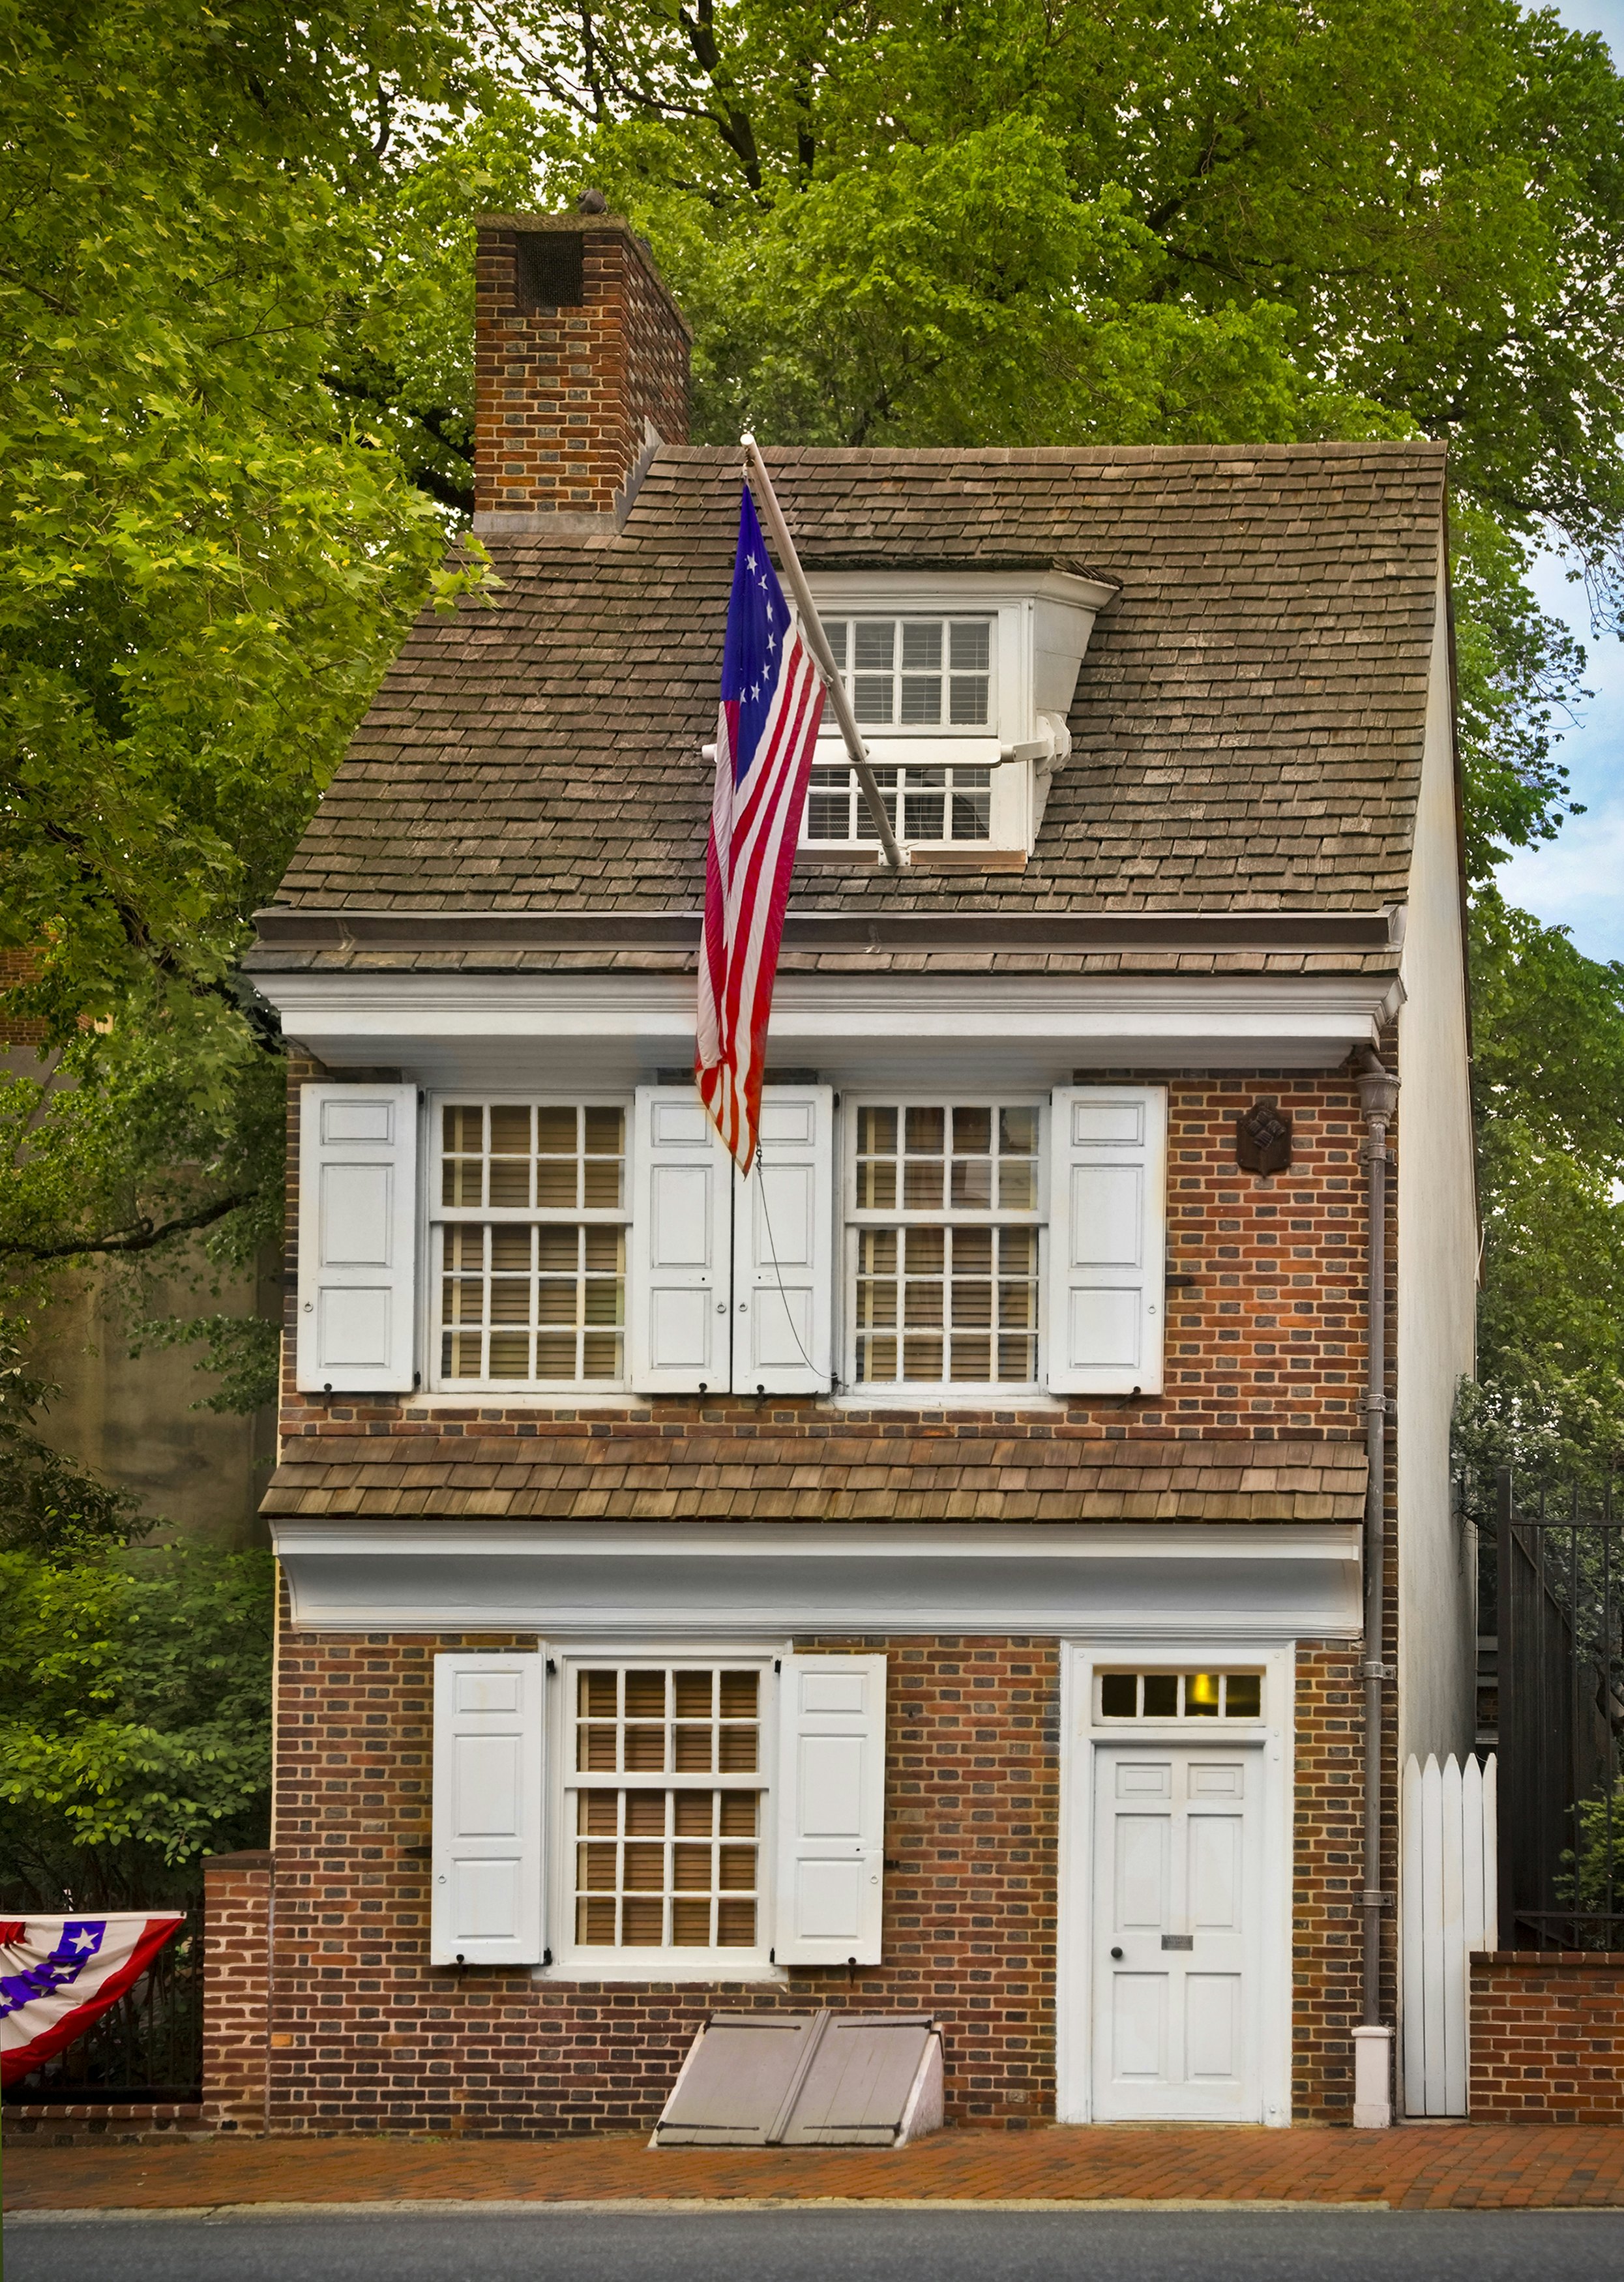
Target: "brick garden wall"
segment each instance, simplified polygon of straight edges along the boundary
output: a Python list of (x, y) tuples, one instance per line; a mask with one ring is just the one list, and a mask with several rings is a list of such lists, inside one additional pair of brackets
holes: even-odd
[(269, 1851), (250, 1851), (205, 1858), (205, 1946), (203, 2058), (205, 2122), (214, 2130), (260, 2131), (265, 2128), (268, 2048), (269, 1945), (272, 1934), (273, 1857)]
[(1554, 2124), (1624, 2125), (1624, 1952), (1496, 1952), (1474, 1953), (1471, 1965), (1469, 2107), (1472, 2120)]

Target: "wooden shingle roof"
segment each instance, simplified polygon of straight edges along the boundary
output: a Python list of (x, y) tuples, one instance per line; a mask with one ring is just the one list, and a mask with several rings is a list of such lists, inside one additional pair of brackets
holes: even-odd
[[(1405, 896), (1435, 622), (1444, 493), (1443, 450), (1410, 443), (1080, 451), (781, 451), (767, 456), (808, 566), (1082, 567), (1119, 588), (1095, 626), (1070, 718), (1074, 754), (1057, 777), (1034, 855), (1024, 872), (924, 871), (901, 879), (823, 864), (797, 874), (791, 913), (987, 914), (1374, 912)], [(296, 854), (276, 900), (282, 912), (695, 913), (701, 905), (716, 690), (741, 482), (737, 452), (665, 448), (655, 459), (622, 532), (605, 541), (490, 540), (501, 590), (446, 618), (427, 611), (412, 631)], [(255, 966), (356, 963), (350, 948), (260, 950)], [(427, 948), (378, 963), (457, 964), (454, 950)], [(642, 962), (664, 966), (687, 953), (647, 951)]]
[(260, 1510), (269, 1517), (503, 1518), (552, 1522), (618, 1521), (941, 1523), (1357, 1521), (1363, 1515), (1367, 1460), (1356, 1442), (1037, 1439), (986, 1432), (885, 1434), (868, 1424), (835, 1424), (817, 1437), (621, 1423), (596, 1431), (544, 1424), (534, 1436), (315, 1436), (287, 1440)]

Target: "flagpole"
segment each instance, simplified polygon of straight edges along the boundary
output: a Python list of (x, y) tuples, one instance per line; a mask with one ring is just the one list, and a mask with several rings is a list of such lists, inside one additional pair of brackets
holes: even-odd
[(850, 700), (759, 450), (752, 435), (747, 434), (741, 439), (761, 507), (802, 618), (804, 631), (835, 714), (853, 769), (878, 834), (888, 868), (898, 873), (910, 858), (898, 843), (859, 729)]

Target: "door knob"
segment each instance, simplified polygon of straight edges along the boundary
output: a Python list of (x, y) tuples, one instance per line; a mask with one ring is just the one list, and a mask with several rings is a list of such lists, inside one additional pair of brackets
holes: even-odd
[(1119, 1946), (1114, 1946), (1110, 1952), (1111, 1958), (1115, 1960), (1121, 1960), (1123, 1956), (1123, 1950)]

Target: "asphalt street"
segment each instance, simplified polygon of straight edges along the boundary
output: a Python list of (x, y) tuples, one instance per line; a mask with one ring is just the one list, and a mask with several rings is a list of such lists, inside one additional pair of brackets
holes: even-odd
[(5, 2282), (1614, 2282), (1624, 2270), (1624, 2212), (1392, 2212), (1366, 2208), (1105, 2210), (828, 2208), (491, 2212), (472, 2205), (455, 2212), (297, 2213), (73, 2217), (21, 2216), (5, 2224)]

